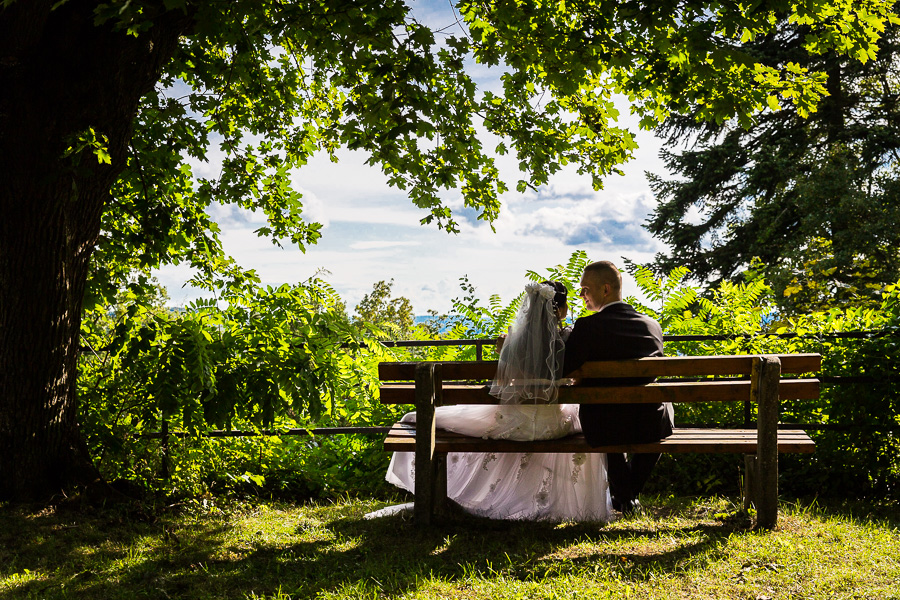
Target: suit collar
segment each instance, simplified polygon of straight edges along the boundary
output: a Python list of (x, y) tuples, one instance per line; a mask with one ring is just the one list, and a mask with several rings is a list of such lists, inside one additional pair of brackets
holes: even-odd
[(597, 313), (603, 312), (603, 311), (615, 306), (620, 305), (629, 306), (628, 304), (621, 300), (619, 301), (615, 301), (607, 304), (602, 307), (601, 308)]

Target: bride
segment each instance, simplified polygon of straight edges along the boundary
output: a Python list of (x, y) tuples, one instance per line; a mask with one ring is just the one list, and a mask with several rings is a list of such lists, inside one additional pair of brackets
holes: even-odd
[[(557, 405), (557, 384), (563, 364), (564, 340), (570, 330), (560, 327), (568, 309), (565, 286), (557, 282), (528, 284), (514, 324), (501, 349), (497, 372), (490, 393), (501, 400), (499, 405), (442, 406), (435, 410), (436, 427), (471, 436), (522, 441), (559, 438), (581, 431), (577, 405)], [(606, 474), (606, 455), (593, 453), (564, 454), (536, 453), (449, 453), (447, 459), (447, 496), (471, 514), (497, 519), (542, 520), (557, 521), (576, 520), (607, 521), (611, 519), (612, 509)], [(414, 491), (414, 452), (393, 454), (386, 477), (387, 481), (409, 491)], [(415, 423), (415, 412), (404, 415), (401, 422)]]

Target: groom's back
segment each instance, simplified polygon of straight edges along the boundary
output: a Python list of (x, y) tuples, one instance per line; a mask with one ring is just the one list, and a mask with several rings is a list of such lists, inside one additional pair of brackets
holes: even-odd
[(663, 355), (663, 343), (661, 327), (655, 320), (634, 310), (630, 305), (623, 303), (616, 303), (595, 314), (578, 319), (566, 343), (564, 367), (564, 372), (568, 374), (588, 361), (628, 359)]
[[(574, 328), (566, 343), (564, 373), (569, 374), (587, 361), (630, 359), (663, 355), (663, 340), (661, 327), (655, 320), (639, 313), (626, 303), (615, 303), (592, 315), (577, 320)], [(670, 435), (672, 431), (672, 413), (661, 403), (643, 403), (639, 404), (581, 404), (579, 414), (586, 441), (593, 446), (608, 444), (653, 442)], [(583, 379), (582, 385), (628, 385), (650, 383), (652, 378), (620, 379)]]

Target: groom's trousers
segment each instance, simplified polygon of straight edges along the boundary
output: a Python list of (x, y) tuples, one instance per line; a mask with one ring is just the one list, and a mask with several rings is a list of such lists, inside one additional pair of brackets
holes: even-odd
[(657, 453), (638, 453), (630, 454), (627, 460), (623, 453), (609, 453), (607, 457), (607, 468), (610, 494), (616, 501), (623, 504), (637, 498), (642, 491), (644, 486), (661, 455)]

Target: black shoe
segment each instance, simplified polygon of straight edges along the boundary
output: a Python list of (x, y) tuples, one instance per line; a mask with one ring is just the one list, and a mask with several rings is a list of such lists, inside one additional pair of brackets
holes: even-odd
[(635, 515), (641, 514), (643, 509), (638, 499), (632, 499), (625, 503), (620, 503), (620, 508), (616, 508), (616, 502), (613, 506), (622, 513), (623, 517), (627, 517)]

